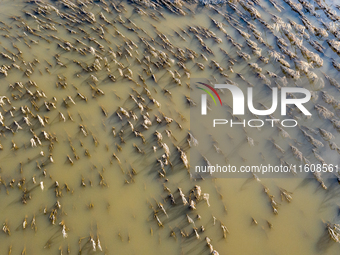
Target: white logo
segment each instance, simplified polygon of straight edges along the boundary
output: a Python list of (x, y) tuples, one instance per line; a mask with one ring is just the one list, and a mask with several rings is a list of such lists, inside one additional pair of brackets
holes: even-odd
[[(296, 106), (304, 115), (309, 116), (313, 115), (302, 105), (309, 101), (311, 97), (311, 94), (309, 90), (303, 88), (289, 87), (282, 87), (281, 90), (281, 115), (286, 115), (286, 105), (292, 104)], [(234, 85), (224, 84), (215, 84), (214, 88), (221, 89), (227, 89), (231, 92), (233, 100), (233, 115), (244, 115), (245, 101), (245, 97), (241, 89)], [(247, 102), (248, 108), (250, 112), (256, 115), (269, 115), (276, 111), (278, 103), (278, 88), (272, 88), (272, 105), (270, 109), (260, 110), (254, 108), (253, 101), (253, 88), (248, 86), (247, 93)], [(201, 98), (201, 115), (207, 115), (207, 95), (202, 93)], [(287, 94), (291, 94), (293, 93), (301, 93), (306, 96), (302, 98), (287, 98)]]

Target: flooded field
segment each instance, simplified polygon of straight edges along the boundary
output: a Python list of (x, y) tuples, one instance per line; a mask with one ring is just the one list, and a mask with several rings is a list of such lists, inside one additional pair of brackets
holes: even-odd
[[(330, 178), (312, 173), (303, 178), (259, 178), (251, 174), (243, 178), (197, 178), (190, 173), (195, 163), (190, 158), (190, 146), (194, 147), (190, 113), (200, 103), (189, 98), (195, 88), (190, 82), (192, 78), (208, 79), (211, 84), (222, 83), (237, 84), (241, 89), (254, 86), (255, 100), (262, 103), (262, 107), (270, 107), (272, 87), (301, 87), (309, 90), (313, 97), (306, 107), (312, 114), (311, 118), (303, 117), (297, 108), (290, 107), (287, 114), (300, 122), (295, 129), (263, 128), (259, 130), (227, 130), (225, 140), (207, 141), (207, 151), (203, 154), (213, 163), (220, 158), (215, 151), (219, 145), (226, 161), (235, 164), (308, 164), (317, 162), (339, 164), (340, 143), (339, 90), (340, 53), (339, 12), (336, 1), (278, 0), (229, 1), (223, 4), (207, 5), (193, 1), (30, 1), (0, 1), (0, 123), (0, 225), (0, 254), (281, 254), (339, 254), (340, 227), (339, 208), (339, 173), (332, 173)], [(230, 110), (231, 102), (223, 99), (224, 109), (214, 108), (214, 113)], [(209, 98), (209, 107), (214, 107)]]

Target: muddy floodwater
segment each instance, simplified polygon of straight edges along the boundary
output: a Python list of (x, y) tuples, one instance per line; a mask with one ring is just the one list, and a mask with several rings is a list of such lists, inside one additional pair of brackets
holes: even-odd
[[(308, 173), (301, 177), (291, 173), (283, 178), (266, 178), (251, 174), (235, 178), (210, 178), (206, 175), (197, 176), (193, 174), (196, 161), (190, 159), (191, 148), (195, 147), (197, 133), (206, 134), (205, 140), (197, 141), (206, 146), (199, 160), (215, 164), (221, 158), (232, 165), (283, 165), (340, 164), (340, 73), (340, 14), (338, 1), (304, 0), (242, 0), (214, 2), (150, 0), (140, 1), (87, 0), (67, 1), (1, 0), (0, 5), (0, 216), (0, 254), (281, 254), (340, 254), (340, 240), (340, 175), (335, 171), (326, 174)], [(191, 83), (192, 78), (202, 78), (211, 84), (222, 83), (234, 84), (243, 90), (253, 86), (256, 109), (270, 108), (272, 88), (301, 87), (311, 92), (311, 100), (305, 105), (313, 116), (307, 118), (295, 106), (288, 107), (288, 118), (298, 120), (298, 127), (286, 128), (278, 125), (239, 129), (225, 128), (225, 137), (216, 137), (201, 125), (193, 126), (191, 111), (201, 103), (192, 97), (197, 85)], [(208, 99), (209, 114), (227, 113), (225, 118), (238, 120), (231, 112), (231, 99), (224, 95), (222, 108), (215, 107), (212, 98)], [(246, 118), (263, 118), (247, 113)], [(265, 118), (281, 118), (276, 113)]]

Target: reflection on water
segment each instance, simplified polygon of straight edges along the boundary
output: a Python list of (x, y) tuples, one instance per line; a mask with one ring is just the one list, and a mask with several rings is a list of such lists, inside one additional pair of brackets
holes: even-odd
[[(185, 96), (190, 97), (190, 77), (237, 82), (241, 86), (260, 87), (258, 96), (265, 106), (269, 90), (268, 79), (272, 81), (271, 86), (283, 86), (285, 81), (268, 76), (267, 70), (283, 77), (282, 66), (290, 65), (292, 69), (284, 71), (290, 84), (306, 87), (315, 92), (313, 101), (309, 106), (313, 111), (313, 120), (306, 120), (306, 126), (314, 128), (320, 127), (334, 134), (334, 143), (340, 144), (339, 137), (331, 122), (318, 117), (313, 104), (321, 104), (334, 114), (331, 119), (338, 118), (337, 106), (323, 102), (321, 89), (337, 98), (337, 89), (329, 83), (321, 71), (336, 79), (338, 75), (329, 57), (339, 60), (322, 36), (315, 36), (306, 28), (300, 37), (294, 29), (283, 30), (289, 20), (303, 24), (297, 14), (285, 2), (277, 1), (277, 10), (268, 0), (252, 7), (251, 1), (238, 3), (219, 6), (203, 6), (193, 3), (163, 4), (154, 1), (155, 8), (145, 9), (149, 2), (136, 3), (99, 1), (22, 2), (2, 1), (0, 30), (1, 66), (1, 119), (3, 123), (0, 141), (1, 147), (0, 221), (3, 227), (0, 237), (0, 254), (63, 254), (90, 253), (123, 254), (208, 254), (215, 250), (222, 254), (337, 254), (339, 247), (328, 235), (325, 222), (337, 223), (338, 182), (326, 180), (327, 191), (314, 179), (241, 179), (215, 179), (193, 180), (181, 160), (181, 151), (190, 158), (187, 137), (190, 126), (190, 109)], [(283, 37), (291, 54), (296, 54), (300, 60), (309, 61), (309, 67), (319, 77), (313, 82), (300, 70), (302, 78), (295, 80), (289, 76), (297, 64), (287, 56), (282, 58), (275, 37), (268, 27), (274, 23), (275, 35)], [(247, 144), (241, 144), (241, 149), (229, 156), (239, 162), (246, 159), (253, 164), (260, 162), (259, 152), (266, 155), (271, 153), (266, 146), (260, 146), (255, 150), (248, 150)], [(312, 147), (302, 135), (300, 129), (288, 133), (308, 160), (313, 157)], [(264, 130), (251, 135), (256, 142), (273, 137), (288, 152), (289, 148), (286, 140)], [(321, 8), (317, 17), (305, 13), (313, 26), (322, 28), (319, 18), (330, 24)], [(235, 148), (244, 138), (244, 132), (228, 132), (231, 148)], [(306, 40), (307, 34), (322, 45), (324, 53), (317, 52)], [(316, 67), (318, 60), (315, 55), (305, 58), (300, 51), (317, 53), (323, 58), (323, 66)], [(247, 15), (257, 9), (266, 24)], [(248, 62), (256, 62), (263, 70), (251, 71)], [(284, 19), (270, 22), (272, 12)], [(287, 39), (291, 34), (298, 36), (295, 43)], [(300, 39), (307, 51), (296, 46)], [(278, 215), (273, 214), (273, 201), (278, 209)], [(327, 154), (320, 150), (319, 154), (327, 161)], [(282, 194), (291, 195), (292, 199), (282, 198)], [(268, 53), (271, 44), (276, 52)], [(328, 30), (330, 40), (335, 36)], [(331, 157), (338, 157), (335, 150)]]

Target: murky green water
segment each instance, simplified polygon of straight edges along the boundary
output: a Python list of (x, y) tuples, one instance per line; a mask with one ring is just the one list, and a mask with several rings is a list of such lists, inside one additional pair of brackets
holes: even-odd
[[(214, 248), (221, 254), (339, 254), (339, 245), (329, 238), (324, 222), (338, 223), (339, 184), (333, 180), (326, 180), (328, 189), (324, 190), (315, 179), (260, 179), (246, 178), (193, 180), (181, 162), (176, 145), (189, 152), (186, 140), (190, 125), (190, 109), (184, 97), (190, 95), (190, 80), (179, 64), (182, 49), (190, 48), (199, 54), (192, 61), (188, 57), (183, 61), (192, 78), (224, 79), (215, 68), (209, 68), (212, 59), (220, 63), (231, 80), (247, 86), (235, 73), (240, 73), (256, 87), (261, 86), (259, 98), (268, 91), (250, 70), (246, 62), (237, 56), (236, 50), (223, 33), (214, 26), (209, 16), (221, 22), (227, 33), (243, 46), (242, 50), (252, 56), (250, 62), (257, 62), (262, 68), (283, 76), (278, 62), (272, 59), (265, 66), (246, 45), (243, 37), (222, 17), (212, 9), (195, 4), (183, 3), (182, 9), (188, 14), (181, 16), (164, 9), (143, 9), (146, 13), (141, 15), (136, 12), (135, 5), (125, 2), (77, 2), (77, 6), (65, 7), (61, 1), (26, 3), (19, 1), (0, 1), (1, 51), (13, 59), (1, 56), (1, 64), (10, 66), (7, 76), (1, 74), (0, 95), (9, 97), (11, 105), (5, 100), (0, 113), (4, 116), (0, 140), (3, 149), (0, 153), (1, 178), (0, 193), (0, 223), (10, 228), (10, 235), (0, 232), (0, 254), (67, 254), (68, 250), (73, 254), (211, 254), (204, 237), (209, 237)], [(321, 71), (336, 79), (338, 75), (330, 61), (330, 56), (339, 61), (338, 57), (322, 38), (311, 37), (320, 41), (325, 48), (323, 67), (313, 69), (325, 82), (324, 90), (338, 98), (338, 92), (322, 75)], [(200, 185), (203, 193), (210, 193), (210, 208), (202, 198), (198, 203), (195, 211), (182, 204), (178, 189), (180, 187), (187, 198), (195, 185)], [(260, 144), (255, 151), (243, 143), (238, 151), (230, 156), (239, 163), (246, 159), (253, 164), (261, 162), (258, 152), (269, 154), (268, 147)], [(210, 29), (223, 41), (219, 45), (211, 38), (203, 40), (215, 55), (204, 52), (194, 34), (189, 32), (189, 27), (199, 25)], [(265, 20), (270, 21), (269, 11), (274, 12), (288, 22), (288, 18), (302, 24), (298, 16), (281, 0), (284, 9), (280, 14), (266, 1), (261, 1), (262, 7), (256, 6)], [(172, 167), (166, 165), (163, 171), (157, 161), (165, 151), (153, 136), (156, 130), (162, 133), (164, 142), (170, 149)], [(318, 113), (313, 109), (313, 128), (321, 127), (333, 133), (335, 143), (340, 144), (339, 136), (329, 120), (316, 117)], [(310, 159), (312, 146), (305, 141), (298, 129), (289, 134), (300, 143), (299, 147)], [(259, 22), (247, 17), (262, 33), (262, 39), (270, 45), (276, 45), (274, 38)], [(136, 136), (119, 107), (135, 113), (137, 120), (129, 118), (134, 130), (142, 132), (143, 138)], [(214, 7), (236, 18), (245, 31), (252, 33), (228, 5)], [(229, 131), (231, 146), (237, 146), (244, 137), (244, 132)], [(315, 91), (319, 83), (310, 84), (304, 76), (296, 84)], [(265, 186), (278, 203), (278, 214), (274, 215)], [(268, 138), (269, 130), (250, 134), (257, 142)], [(280, 187), (292, 193), (292, 202), (281, 201)], [(326, 106), (338, 116), (338, 111), (323, 102), (319, 91), (319, 98), (308, 106), (312, 110), (316, 102)], [(288, 152), (288, 143), (275, 133), (270, 135)], [(181, 86), (177, 85), (166, 69), (180, 73)], [(232, 66), (219, 47), (226, 51), (239, 62)], [(90, 21), (92, 17), (80, 12), (80, 7), (95, 15), (95, 22), (80, 21), (81, 17)], [(142, 125), (147, 112), (152, 123), (146, 130)], [(169, 187), (177, 205), (172, 205), (164, 186)], [(270, 57), (265, 47), (257, 42), (264, 57)], [(316, 27), (322, 27), (315, 18), (306, 14)], [(175, 119), (168, 126), (164, 122), (164, 116)], [(299, 50), (289, 44), (290, 49), (302, 58)], [(74, 16), (65, 16), (77, 12), (79, 23), (74, 22)], [(198, 69), (197, 62), (205, 64), (205, 71)], [(143, 106), (143, 110), (131, 99), (130, 94)], [(26, 125), (22, 117), (28, 117), (32, 126)], [(320, 150), (320, 154), (327, 160), (328, 152)], [(167, 214), (156, 206), (162, 202)], [(100, 67), (94, 70), (95, 59), (99, 60)], [(222, 226), (227, 226), (228, 232), (224, 238)], [(331, 158), (338, 161), (336, 152), (332, 151)], [(159, 108), (151, 101), (152, 97), (160, 103)], [(101, 12), (112, 25), (99, 17)], [(37, 90), (45, 94), (46, 98), (35, 94)], [(305, 40), (303, 45), (312, 51), (311, 47)], [(208, 63), (200, 56), (201, 52), (208, 58)], [(155, 114), (163, 120), (158, 125)], [(293, 69), (295, 63), (286, 56)], [(157, 82), (152, 78), (149, 67), (156, 78)], [(149, 97), (143, 87), (151, 91)], [(30, 85), (29, 81), (35, 82), (37, 87)], [(38, 115), (46, 120), (40, 123)], [(37, 146), (31, 146), (31, 137)], [(167, 35), (168, 40), (156, 33)], [(188, 223), (188, 216), (195, 221)], [(26, 217), (27, 227), (22, 226)], [(321, 18), (326, 18), (320, 9)], [(238, 9), (246, 13), (239, 4)], [(171, 129), (172, 136), (166, 136)], [(173, 32), (178, 32), (185, 40)], [(77, 93), (87, 98), (83, 100)]]

